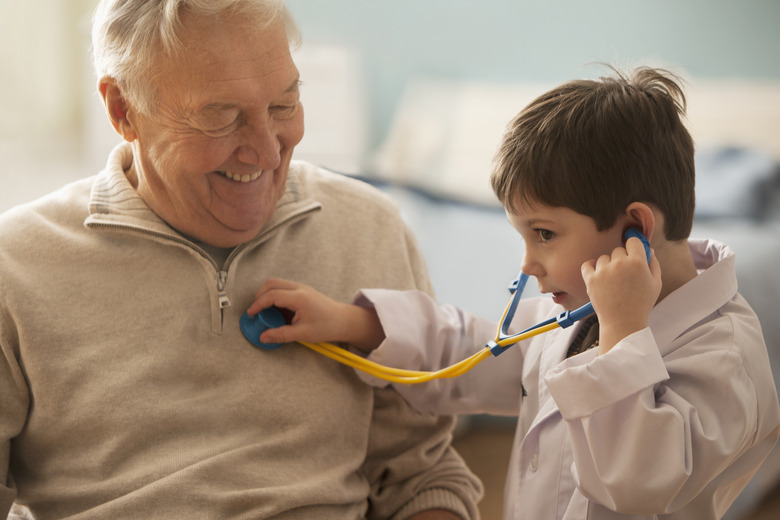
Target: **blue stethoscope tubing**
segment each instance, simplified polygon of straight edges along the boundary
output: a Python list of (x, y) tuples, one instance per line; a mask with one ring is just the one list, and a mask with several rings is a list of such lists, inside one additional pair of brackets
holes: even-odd
[[(498, 356), (515, 343), (510, 340), (521, 337), (533, 330), (556, 323), (562, 328), (567, 328), (576, 322), (589, 316), (594, 313), (593, 305), (589, 302), (575, 310), (563, 312), (556, 316), (552, 317), (533, 326), (514, 334), (509, 334), (508, 329), (515, 315), (516, 310), (529, 277), (527, 274), (521, 272), (508, 288), (513, 296), (500, 324), (497, 341), (490, 341), (486, 346), (490, 349), (494, 356)], [(639, 238), (644, 247), (648, 264), (651, 258), (651, 250), (649, 241), (638, 229), (631, 227), (624, 232), (624, 242), (633, 237)]]

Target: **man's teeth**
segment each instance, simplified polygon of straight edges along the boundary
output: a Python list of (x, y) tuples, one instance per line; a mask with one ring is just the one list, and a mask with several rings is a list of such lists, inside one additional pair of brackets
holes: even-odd
[(263, 171), (259, 171), (250, 175), (243, 175), (237, 174), (230, 172), (219, 172), (223, 175), (232, 180), (245, 183), (253, 181), (260, 177)]

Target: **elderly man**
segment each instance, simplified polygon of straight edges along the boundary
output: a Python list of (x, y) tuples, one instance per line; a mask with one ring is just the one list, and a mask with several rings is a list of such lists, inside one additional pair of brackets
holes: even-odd
[(270, 352), (255, 349), (241, 334), (238, 321), (260, 285), (270, 276), (291, 278), (313, 286), (335, 298), (348, 301), (359, 286), (430, 290), (423, 263), (394, 206), (370, 187), (290, 159), (303, 134), (303, 110), (299, 97), (299, 76), (288, 49), (298, 34), (286, 7), (275, 0), (103, 0), (96, 11), (93, 42), (100, 91), (110, 121), (125, 142), (113, 151), (103, 172), (1, 216), (0, 227), (0, 518), (12, 507), (28, 509), (35, 518), (122, 519), (243, 519), (476, 518), (480, 485), (449, 445), (452, 419), (413, 412), (395, 392), (365, 387), (351, 370), (295, 344)]

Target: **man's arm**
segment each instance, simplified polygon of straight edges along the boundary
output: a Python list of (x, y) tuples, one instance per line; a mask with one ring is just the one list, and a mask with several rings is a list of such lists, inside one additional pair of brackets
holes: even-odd
[(0, 439), (0, 518), (5, 518), (10, 510), (16, 496), (15, 489), (7, 487), (11, 445), (11, 439), (20, 433), (26, 420), (29, 397), (19, 365), (9, 348), (4, 348), (9, 342), (5, 342), (0, 347), (0, 397)]
[(404, 399), (390, 387), (374, 389), (375, 402), (371, 436), (363, 470), (371, 486), (369, 496), (370, 508), (367, 516), (368, 520), (403, 519), (419, 519), (415, 515), (425, 514), (434, 515), (446, 511), (461, 520), (479, 519), (477, 504), (483, 493), (481, 482), (469, 470), (450, 444), (454, 419), (450, 416), (441, 416), (420, 413), (412, 409)]
[(449, 511), (440, 509), (438, 510), (430, 510), (421, 512), (416, 514), (412, 516), (409, 520), (460, 520), (459, 516)]

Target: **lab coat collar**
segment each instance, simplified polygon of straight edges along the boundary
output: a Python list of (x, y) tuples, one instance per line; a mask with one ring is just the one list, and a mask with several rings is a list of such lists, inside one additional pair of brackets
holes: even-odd
[[(712, 240), (690, 239), (689, 246), (696, 266), (699, 271), (698, 276), (668, 295), (654, 307), (649, 317), (649, 325), (662, 355), (668, 354), (673, 341), (693, 325), (719, 309), (736, 295), (737, 291), (734, 252), (725, 244)], [(690, 305), (693, 300), (697, 305)]]

